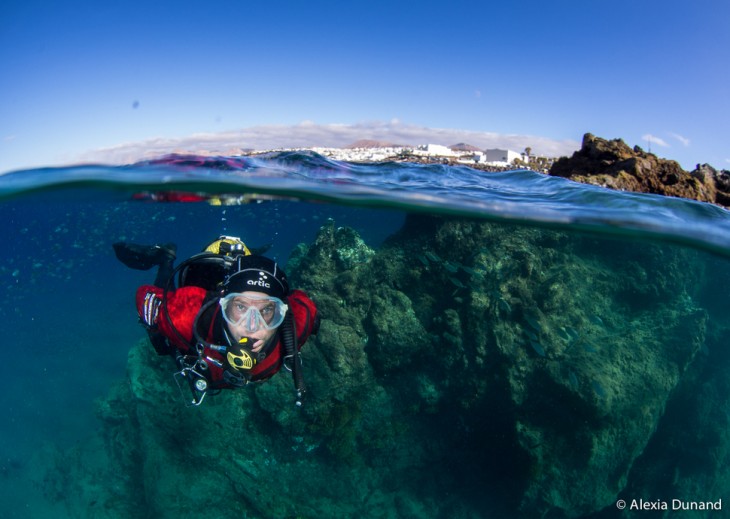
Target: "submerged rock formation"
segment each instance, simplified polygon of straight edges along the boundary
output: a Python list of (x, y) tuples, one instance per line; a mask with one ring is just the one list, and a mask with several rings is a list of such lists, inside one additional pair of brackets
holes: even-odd
[[(553, 231), (426, 215), (410, 215), (401, 231), (375, 252), (352, 230), (327, 223), (311, 245), (300, 245), (287, 265), (292, 283), (310, 293), (323, 315), (320, 333), (303, 349), (309, 398), (302, 410), (293, 406), (291, 380), (284, 372), (265, 384), (209, 397), (201, 408), (185, 408), (171, 377), (171, 359), (156, 357), (148, 344), (139, 344), (130, 351), (127, 380), (99, 404), (100, 432), (88, 445), (47, 457), (54, 462), (44, 484), (48, 494), (67, 501), (79, 517), (178, 518), (204, 512), (219, 518), (262, 517), (340, 518), (344, 517), (451, 518), (506, 517), (585, 517), (612, 509), (618, 496), (630, 489), (635, 497), (656, 495), (656, 474), (666, 471), (665, 447), (670, 443), (674, 457), (700, 450), (681, 423), (690, 415), (697, 420), (711, 409), (691, 406), (696, 400), (693, 383), (722, 356), (721, 333), (707, 321), (713, 309), (702, 306), (705, 269), (698, 252), (657, 245), (610, 241)], [(671, 497), (697, 499), (696, 481), (727, 491), (728, 432), (712, 429), (718, 437), (714, 463), (673, 476)], [(728, 384), (714, 385), (709, 378), (703, 391), (727, 399)]]
[(662, 159), (637, 147), (631, 148), (621, 139), (607, 140), (588, 133), (583, 136), (582, 148), (569, 158), (564, 157), (556, 161), (549, 170), (550, 175), (563, 177), (582, 182), (620, 190), (650, 193), (692, 199), (730, 207), (730, 174), (726, 171), (718, 171), (708, 165), (698, 165), (693, 172), (684, 171), (676, 161)]

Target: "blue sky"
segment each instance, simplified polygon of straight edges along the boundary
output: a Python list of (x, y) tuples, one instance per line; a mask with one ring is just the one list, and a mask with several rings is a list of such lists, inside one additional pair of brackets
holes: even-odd
[(681, 163), (686, 170), (704, 161), (718, 168), (730, 168), (730, 47), (726, 40), (730, 23), (730, 3), (724, 0), (684, 2), (645, 0), (617, 1), (407, 2), (370, 0), (366, 2), (288, 1), (117, 2), (5, 0), (0, 8), (0, 171), (89, 160), (119, 162), (151, 150), (265, 147), (269, 145), (345, 145), (361, 137), (450, 145), (468, 138), (483, 147), (530, 146), (540, 154), (565, 154), (577, 147), (585, 131), (607, 138), (619, 138)]

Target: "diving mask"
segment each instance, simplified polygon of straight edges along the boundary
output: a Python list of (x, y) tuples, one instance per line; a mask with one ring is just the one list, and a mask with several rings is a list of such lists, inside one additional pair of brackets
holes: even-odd
[(288, 309), (287, 305), (279, 298), (261, 295), (254, 296), (241, 293), (231, 293), (220, 299), (219, 303), (223, 311), (223, 316), (227, 323), (237, 327), (244, 326), (247, 332), (255, 332), (259, 330), (272, 330), (281, 325)]

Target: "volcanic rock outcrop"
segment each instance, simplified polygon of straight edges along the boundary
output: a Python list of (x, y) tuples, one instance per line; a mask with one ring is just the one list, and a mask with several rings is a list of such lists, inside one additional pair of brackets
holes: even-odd
[(730, 206), (730, 174), (726, 171), (718, 171), (706, 164), (697, 166), (692, 172), (687, 172), (675, 161), (662, 159), (637, 147), (631, 148), (621, 139), (606, 140), (587, 133), (583, 138), (581, 149), (573, 154), (570, 158), (564, 157), (556, 161), (549, 171), (549, 175), (564, 177), (573, 180), (619, 190), (650, 193), (691, 199), (718, 204), (726, 207)]

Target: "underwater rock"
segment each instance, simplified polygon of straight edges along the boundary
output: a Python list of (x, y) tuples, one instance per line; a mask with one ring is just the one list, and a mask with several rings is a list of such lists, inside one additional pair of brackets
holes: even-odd
[[(627, 488), (646, 488), (646, 482), (631, 472), (637, 463), (658, 467), (647, 446), (656, 438), (676, 434), (663, 417), (681, 401), (682, 388), (697, 375), (697, 355), (706, 346), (707, 312), (696, 303), (704, 272), (688, 268), (693, 252), (643, 243), (605, 242), (586, 236), (447, 217), (410, 215), (403, 228), (375, 252), (352, 231), (327, 222), (312, 244), (299, 246), (287, 266), (293, 286), (306, 290), (316, 302), (322, 315), (321, 331), (302, 348), (308, 397), (302, 409), (293, 406), (291, 377), (283, 371), (267, 383), (208, 397), (202, 407), (186, 408), (172, 379), (173, 361), (155, 355), (148, 344), (137, 344), (130, 352), (127, 379), (99, 403), (100, 430), (94, 444), (105, 443), (104, 461), (88, 466), (85, 446), (54, 458), (58, 466), (48, 469), (54, 494), (76, 503), (92, 498), (105, 506), (87, 517), (181, 517), (205, 510), (218, 517), (457, 517), (583, 517), (611, 506)], [(113, 490), (91, 482), (107, 479), (123, 481)]]
[(309, 247), (303, 244), (299, 245), (292, 254), (287, 265), (290, 271), (296, 272), (301, 263), (304, 255), (309, 255), (308, 263), (312, 263), (313, 256), (324, 253), (328, 258), (320, 257), (319, 260), (326, 260), (330, 267), (339, 272), (352, 269), (358, 265), (366, 263), (374, 256), (375, 252), (365, 244), (363, 240), (353, 229), (346, 227), (336, 227), (334, 221), (330, 219), (320, 230), (313, 244)]
[[(497, 405), (512, 421), (502, 429), (482, 430), (499, 438), (510, 438), (522, 447), (517, 451), (506, 442), (497, 450), (500, 454), (491, 461), (500, 466), (510, 462), (524, 486), (521, 495), (514, 496), (526, 517), (539, 516), (547, 512), (578, 516), (609, 506), (626, 483), (628, 471), (653, 434), (668, 398), (702, 344), (706, 318), (701, 314), (677, 314), (671, 303), (695, 280), (686, 274), (681, 255), (650, 253), (651, 247), (617, 247), (610, 256), (587, 252), (595, 246), (577, 239), (570, 249), (565, 247), (566, 235), (530, 229), (505, 229), (466, 221), (419, 218), (406, 223), (410, 227), (397, 238), (398, 246), (411, 251), (419, 248), (436, 251), (437, 257), (484, 271), (484, 276), (470, 276), (463, 305), (455, 297), (439, 299), (440, 310), (451, 304), (462, 322), (458, 354), (462, 369), (445, 371), (438, 379), (452, 405), (459, 403), (468, 422), (472, 414), (489, 416)], [(427, 297), (443, 291), (445, 273), (432, 268), (429, 275), (406, 283), (420, 319), (440, 325), (426, 328), (431, 335), (451, 333), (442, 318), (430, 317), (437, 309)], [(628, 306), (627, 286), (654, 296)], [(526, 337), (524, 327), (529, 327), (542, 353), (537, 353)], [(576, 337), (567, 342), (559, 333), (564, 328), (577, 329)], [(507, 301), (514, 318), (504, 318), (501, 301)], [(493, 402), (485, 395), (502, 394), (507, 401)], [(483, 478), (497, 478), (496, 474), (482, 470)], [(515, 466), (514, 459), (522, 460), (521, 473)], [(638, 418), (636, 407), (646, 410)], [(639, 263), (652, 273), (636, 268)], [(610, 274), (620, 272), (620, 280)]]
[[(629, 478), (629, 483), (620, 496), (652, 495), (658, 499), (696, 501), (698, 496), (708, 496), (726, 497), (730, 488), (730, 414), (726, 403), (730, 400), (730, 380), (727, 376), (730, 365), (730, 353), (727, 348), (727, 340), (730, 330), (727, 319), (727, 300), (723, 297), (718, 297), (717, 286), (725, 287), (730, 281), (730, 274), (724, 261), (716, 260), (707, 266), (713, 288), (706, 284), (702, 299), (709, 315), (705, 343), (693, 365), (676, 389), (674, 397), (669, 400), (657, 431), (632, 468)], [(687, 307), (691, 307), (691, 300), (686, 300)]]

